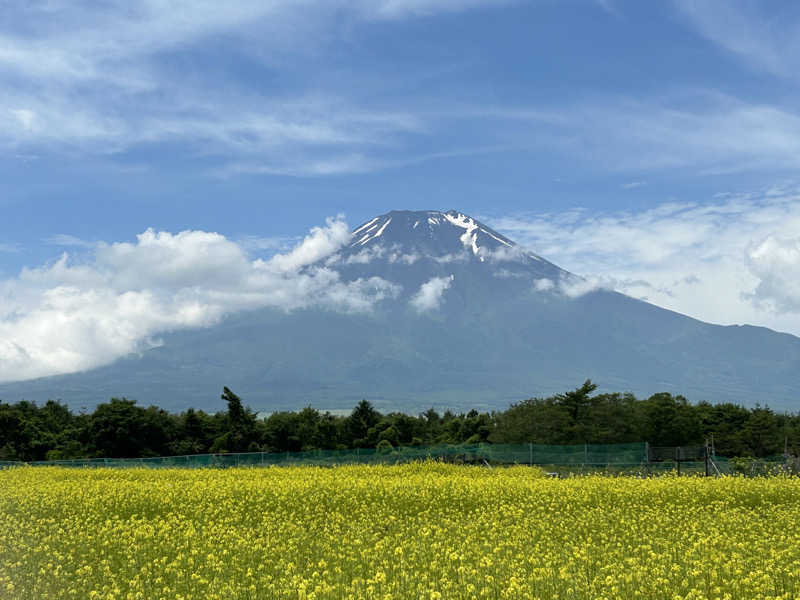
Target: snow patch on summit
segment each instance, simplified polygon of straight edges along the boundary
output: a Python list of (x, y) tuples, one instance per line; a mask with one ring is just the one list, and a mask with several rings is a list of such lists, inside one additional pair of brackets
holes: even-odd
[(363, 230), (367, 229), (369, 227), (379, 220), (379, 217), (376, 217), (371, 220), (363, 225), (352, 232), (353, 237), (354, 236)]
[(490, 231), (481, 226), (471, 218), (461, 213), (443, 213), (444, 218), (453, 225), (466, 230), (459, 238), (466, 248), (471, 248), (474, 255), (478, 257), (482, 263), (485, 259), (487, 254), (492, 255), (491, 251), (478, 245), (478, 235), (480, 231), (508, 248), (513, 248), (513, 245), (507, 241), (495, 235)]
[(465, 233), (460, 236), (461, 241), (465, 247), (471, 247), (474, 254), (477, 256), (479, 252), (479, 248), (477, 244), (477, 235), (473, 232), (480, 227), (470, 218), (460, 213), (454, 216), (445, 212), (444, 218), (452, 224), (458, 227), (465, 229)]
[(481, 232), (482, 231), (494, 239), (502, 244), (503, 244), (508, 247), (512, 247), (512, 245), (506, 241), (500, 238), (499, 238), (489, 231), (483, 228), (480, 228)]
[[(391, 217), (381, 224), (374, 222), (379, 220), (379, 217), (376, 218), (354, 231), (352, 235), (354, 236), (361, 231), (365, 231), (365, 235), (355, 242), (352, 243), (351, 246), (362, 245), (362, 246), (368, 242), (381, 236), (386, 228), (392, 220)], [(374, 234), (372, 232), (376, 227), (380, 227)]]
[(378, 231), (374, 236), (374, 238), (376, 238), (380, 236), (384, 231), (391, 221), (393, 219), (389, 218), (381, 227)]

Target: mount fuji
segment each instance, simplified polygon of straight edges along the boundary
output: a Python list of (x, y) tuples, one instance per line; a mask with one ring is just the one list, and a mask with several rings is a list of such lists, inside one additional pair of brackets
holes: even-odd
[(426, 408), (495, 409), (529, 397), (565, 391), (590, 378), (604, 391), (629, 391), (642, 396), (664, 391), (683, 395), (692, 401), (759, 403), (780, 409), (796, 410), (800, 399), (800, 338), (755, 326), (721, 326), (706, 323), (609, 290), (596, 288), (465, 214), (455, 211), (393, 211), (355, 227), (348, 243), (309, 267), (335, 270), (342, 282), (382, 280), (382, 296), (365, 311), (350, 312), (314, 307), (285, 312), (269, 308), (240, 312), (209, 328), (174, 332), (163, 337), (163, 345), (89, 371), (0, 385), (3, 400), (60, 398), (72, 406), (90, 406), (117, 395), (177, 411), (189, 407), (219, 410), (218, 391), (226, 384), (257, 410), (295, 409), (309, 404), (322, 409), (348, 409), (364, 397), (383, 410), (418, 411)]

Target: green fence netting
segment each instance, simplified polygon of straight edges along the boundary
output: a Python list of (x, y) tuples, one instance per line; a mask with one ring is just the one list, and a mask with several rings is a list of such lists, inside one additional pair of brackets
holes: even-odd
[(708, 474), (724, 474), (736, 472), (747, 474), (770, 473), (788, 463), (786, 457), (779, 456), (762, 459), (730, 459), (714, 456), (705, 464), (705, 447), (657, 448), (642, 442), (623, 444), (582, 444), (578, 445), (500, 444), (413, 446), (404, 446), (383, 450), (368, 448), (337, 450), (315, 450), (300, 452), (262, 452), (203, 454), (145, 458), (90, 458), (28, 462), (0, 461), (0, 469), (25, 464), (38, 466), (93, 467), (148, 467), (219, 468), (249, 466), (313, 465), (324, 466), (359, 464), (396, 464), (429, 459), (465, 464), (514, 465), (538, 465), (550, 471), (564, 472), (605, 470), (623, 472), (632, 470), (655, 474), (679, 469), (683, 473), (705, 473), (708, 466)]
[(35, 461), (27, 464), (76, 467), (129, 467), (138, 466), (161, 467), (220, 467), (288, 465), (392, 464), (431, 459), (460, 463), (497, 464), (521, 464), (547, 466), (579, 466), (583, 467), (636, 466), (647, 462), (646, 443), (604, 445), (588, 444), (559, 446), (535, 444), (487, 444), (471, 445), (403, 446), (386, 450), (371, 448), (270, 453), (266, 452), (207, 454), (130, 459), (120, 458), (100, 458), (45, 461)]

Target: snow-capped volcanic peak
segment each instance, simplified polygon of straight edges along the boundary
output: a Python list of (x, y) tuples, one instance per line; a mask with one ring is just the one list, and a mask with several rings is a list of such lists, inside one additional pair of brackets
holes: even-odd
[(485, 255), (501, 248), (515, 248), (515, 243), (469, 216), (454, 210), (445, 212), (437, 211), (394, 211), (374, 218), (356, 228), (352, 233), (351, 248), (356, 249), (378, 243), (387, 246), (396, 245), (419, 251), (447, 253), (457, 252), (466, 249), (481, 262), (485, 259)]

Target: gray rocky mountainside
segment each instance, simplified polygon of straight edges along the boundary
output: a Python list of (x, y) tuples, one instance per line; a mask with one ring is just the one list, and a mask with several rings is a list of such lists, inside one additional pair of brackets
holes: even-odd
[(162, 346), (87, 372), (0, 385), (0, 396), (4, 401), (61, 399), (76, 408), (123, 396), (176, 411), (190, 407), (220, 410), (219, 391), (226, 384), (256, 410), (298, 409), (309, 404), (321, 409), (348, 409), (364, 397), (383, 410), (421, 411), (430, 406), (460, 410), (501, 408), (528, 397), (567, 391), (590, 377), (604, 391), (630, 391), (641, 396), (663, 391), (684, 394), (690, 401), (733, 402), (795, 411), (800, 407), (800, 338), (760, 327), (711, 325), (612, 291), (588, 288), (587, 283), (471, 218), (455, 211), (393, 211), (357, 226), (348, 245), (323, 261), (346, 281), (377, 276), (394, 284), (395, 293), (377, 303), (371, 312), (345, 313), (317, 308), (285, 312), (264, 309), (235, 314), (215, 327), (166, 335)]

